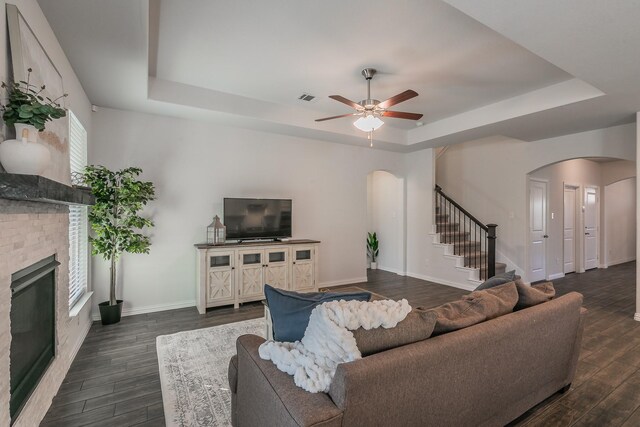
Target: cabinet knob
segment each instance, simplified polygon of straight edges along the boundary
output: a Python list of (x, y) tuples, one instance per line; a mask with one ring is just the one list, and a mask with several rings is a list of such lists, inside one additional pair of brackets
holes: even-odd
[(236, 267), (231, 267), (232, 270), (236, 269), (234, 268)]

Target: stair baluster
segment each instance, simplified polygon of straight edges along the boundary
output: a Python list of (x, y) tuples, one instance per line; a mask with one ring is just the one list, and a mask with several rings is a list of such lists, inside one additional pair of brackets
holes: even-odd
[(462, 256), (466, 267), (479, 269), (479, 279), (484, 280), (496, 275), (496, 241), (497, 237), (496, 230), (497, 224), (484, 224), (477, 219), (451, 198), (445, 194), (440, 186), (436, 186), (435, 191), (436, 231), (440, 234), (442, 243), (452, 244), (454, 248), (454, 254)]

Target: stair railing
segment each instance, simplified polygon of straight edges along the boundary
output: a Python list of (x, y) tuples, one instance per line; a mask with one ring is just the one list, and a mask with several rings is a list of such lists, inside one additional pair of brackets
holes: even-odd
[(444, 193), (441, 187), (436, 184), (435, 191), (435, 197), (436, 215), (440, 215), (440, 218), (448, 218), (445, 222), (436, 219), (437, 232), (441, 233), (441, 243), (449, 243), (454, 245), (454, 253), (463, 257), (465, 266), (480, 269), (479, 277), (482, 281), (495, 276), (496, 252), (496, 224), (484, 224), (472, 215), (450, 197)]

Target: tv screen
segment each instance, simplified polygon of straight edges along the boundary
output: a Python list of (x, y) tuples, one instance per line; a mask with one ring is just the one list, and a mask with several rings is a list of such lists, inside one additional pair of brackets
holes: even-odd
[(292, 201), (288, 199), (257, 199), (235, 198), (224, 198), (224, 223), (226, 227), (226, 234), (228, 239), (256, 239), (287, 238), (292, 236)]

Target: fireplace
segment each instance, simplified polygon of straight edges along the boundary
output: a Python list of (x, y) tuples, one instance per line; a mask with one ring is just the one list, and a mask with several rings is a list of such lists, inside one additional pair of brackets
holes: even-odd
[(10, 417), (13, 422), (16, 417), (55, 357), (55, 295), (56, 267), (61, 264), (56, 260), (54, 255), (40, 261), (11, 275), (11, 303), (10, 318), (11, 322), (10, 371)]

